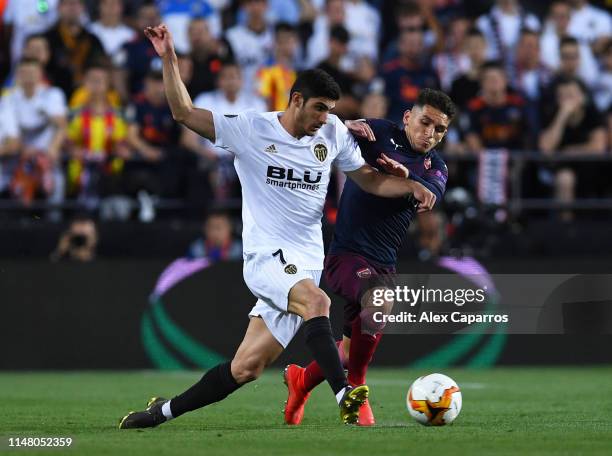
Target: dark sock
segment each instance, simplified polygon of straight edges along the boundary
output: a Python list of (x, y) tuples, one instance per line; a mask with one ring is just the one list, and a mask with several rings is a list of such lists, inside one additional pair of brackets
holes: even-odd
[(173, 398), (170, 403), (170, 407), (173, 417), (177, 417), (185, 413), (222, 400), (230, 394), (242, 386), (238, 384), (231, 374), (231, 362), (222, 363), (207, 371), (199, 381), (183, 393)]
[[(305, 369), (303, 375), (303, 386), (306, 391), (310, 391), (313, 389), (325, 380), (324, 374), (316, 361), (312, 361)], [(342, 339), (338, 341), (337, 340), (336, 344), (343, 368), (347, 369), (347, 362), (344, 356), (342, 344), (343, 340)]]
[(304, 326), (306, 344), (309, 348), (314, 359), (316, 361), (335, 394), (339, 392), (348, 385), (347, 381), (333, 336), (329, 317), (321, 316), (305, 321)]

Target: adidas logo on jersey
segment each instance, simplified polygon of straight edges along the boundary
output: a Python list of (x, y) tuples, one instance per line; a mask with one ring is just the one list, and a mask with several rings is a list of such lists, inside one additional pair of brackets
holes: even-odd
[(265, 152), (272, 153), (277, 153), (277, 150), (274, 144), (272, 144), (270, 145), (264, 149)]

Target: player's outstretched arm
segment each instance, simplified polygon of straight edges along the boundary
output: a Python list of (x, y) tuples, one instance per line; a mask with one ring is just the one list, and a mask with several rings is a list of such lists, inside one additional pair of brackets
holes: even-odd
[(366, 164), (356, 170), (345, 173), (350, 178), (365, 191), (378, 196), (392, 198), (408, 197), (412, 195), (419, 204), (419, 212), (430, 210), (434, 207), (436, 196), (423, 185), (415, 181), (399, 177), (387, 175), (379, 172), (374, 168)]
[(180, 77), (176, 55), (171, 34), (165, 24), (154, 27), (147, 27), (144, 32), (152, 43), (157, 53), (161, 57), (163, 64), (163, 77), (166, 96), (172, 112), (174, 119), (200, 135), (214, 142), (215, 138), (214, 122), (212, 112), (208, 110), (195, 108), (185, 86)]

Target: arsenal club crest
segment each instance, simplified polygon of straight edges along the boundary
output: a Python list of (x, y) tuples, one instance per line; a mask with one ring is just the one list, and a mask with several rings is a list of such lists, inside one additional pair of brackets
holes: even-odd
[(425, 170), (429, 170), (431, 167), (431, 159), (430, 157), (426, 157), (424, 161), (424, 168)]
[(366, 267), (361, 269), (356, 272), (356, 275), (360, 278), (364, 279), (369, 278), (371, 277), (372, 273), (370, 269)]

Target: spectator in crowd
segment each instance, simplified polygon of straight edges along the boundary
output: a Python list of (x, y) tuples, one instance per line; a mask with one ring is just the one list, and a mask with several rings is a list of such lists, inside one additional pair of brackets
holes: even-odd
[[(570, 34), (569, 27), (571, 12), (571, 7), (567, 0), (554, 0), (550, 6), (547, 20), (541, 38), (541, 62), (553, 70), (558, 70), (561, 63), (561, 43), (564, 37), (576, 37)], [(588, 43), (577, 40), (570, 42), (578, 47), (579, 59), (574, 61), (574, 63), (579, 63), (577, 74), (587, 83), (591, 83), (596, 80), (598, 71), (597, 62)], [(567, 66), (569, 59), (565, 59), (564, 65)], [(568, 52), (574, 54), (573, 50)]]
[[(27, 58), (34, 59), (39, 61), (45, 73), (51, 57), (51, 51), (47, 40), (44, 35), (39, 34), (35, 34), (27, 37), (24, 44), (23, 56)], [(46, 73), (43, 78), (47, 79)]]
[[(47, 74), (47, 70), (51, 56), (48, 42), (44, 35), (40, 34), (34, 34), (28, 36), (25, 40), (22, 52), (22, 56), (29, 59), (34, 59), (39, 61), (43, 69), (43, 80), (47, 83), (53, 85), (53, 81), (50, 81)], [(15, 83), (14, 76), (14, 72), (5, 79), (4, 86), (6, 88), (13, 87)]]
[(266, 19), (267, 4), (267, 0), (244, 0), (244, 6), (247, 16), (245, 25), (239, 24), (226, 31), (226, 38), (230, 45), (235, 58), (241, 69), (243, 74), (243, 80), (244, 90), (249, 93), (256, 93), (256, 73), (259, 68), (266, 63), (272, 54), (272, 50), (274, 45), (274, 34)]
[[(89, 103), (89, 100), (91, 95), (88, 89), (88, 85), (84, 82), (77, 86), (69, 100), (68, 106), (71, 111), (74, 111), (82, 108)], [(119, 92), (109, 85), (106, 95), (109, 105), (114, 109), (120, 110), (123, 105)], [(107, 67), (107, 60), (105, 59), (94, 63), (90, 66)]]
[[(556, 88), (556, 99), (554, 115), (544, 121), (544, 130), (540, 133), (539, 144), (540, 150), (545, 154), (551, 156), (599, 156), (605, 153), (606, 147), (606, 133), (604, 119), (589, 100), (584, 87), (576, 77), (566, 77), (558, 81)], [(558, 201), (569, 203), (575, 200), (577, 186), (582, 196), (596, 196), (602, 183), (607, 179), (600, 172), (600, 166), (592, 163), (579, 163), (568, 166), (560, 166), (556, 171), (554, 180), (555, 196)], [(573, 217), (572, 211), (564, 211), (561, 218), (570, 221)]]
[(602, 51), (602, 59), (601, 57), (602, 67), (600, 76), (594, 86), (594, 98), (598, 109), (602, 112), (606, 112), (612, 108), (612, 39), (611, 37), (607, 44)]
[(348, 50), (350, 56), (355, 60), (361, 57), (366, 57), (373, 61), (378, 61), (378, 46), (381, 23), (380, 13), (372, 6), (364, 0), (345, 0), (345, 6), (346, 18), (351, 18), (343, 23), (349, 32), (351, 38)]
[(470, 25), (470, 21), (464, 17), (456, 17), (451, 20), (448, 26), (448, 31), (444, 51), (436, 54), (433, 58), (433, 66), (439, 78), (442, 90), (449, 92), (451, 89), (453, 81), (463, 74), (469, 71), (470, 67), (470, 59), (466, 52), (466, 42)]
[(264, 67), (260, 68), (257, 74), (259, 90), (259, 94), (263, 97), (267, 104), (269, 110), (274, 111), (282, 111), (287, 107), (289, 100), (289, 92), (296, 78), (296, 55), (298, 43), (298, 38), (297, 33), (294, 27), (286, 23), (278, 23), (275, 27), (275, 37), (274, 56)]
[(217, 38), (221, 36), (221, 16), (220, 11), (227, 6), (231, 2), (228, 0), (156, 0), (163, 22), (167, 25), (173, 37), (175, 48), (178, 53), (187, 54), (191, 51), (188, 33), (188, 28), (191, 21), (196, 18), (200, 18), (205, 20), (213, 37)]
[(270, 23), (287, 23), (295, 27), (297, 27), (300, 23), (313, 21), (316, 16), (317, 11), (311, 0), (269, 0), (269, 6), (267, 16)]
[(201, 93), (214, 90), (216, 86), (216, 80), (223, 61), (234, 59), (229, 44), (223, 39), (217, 39), (212, 36), (208, 22), (203, 18), (195, 18), (189, 23), (188, 30), (188, 37), (190, 45), (190, 55), (193, 66), (193, 75), (190, 83), (187, 87), (190, 95), (194, 98)]
[(179, 74), (186, 87), (190, 86), (193, 76), (193, 63), (191, 58), (189, 54), (182, 54), (178, 53), (177, 56), (177, 65), (179, 70)]
[[(397, 4), (394, 17), (398, 31), (397, 35), (401, 35), (402, 30), (419, 30), (423, 31), (423, 41), (424, 47), (428, 52), (440, 50), (444, 49), (444, 32), (434, 13), (430, 3), (426, 2), (408, 1), (402, 1)], [(395, 34), (394, 39), (383, 43), (384, 52), (382, 61), (383, 63), (397, 58), (399, 53), (399, 40)]]
[(552, 117), (556, 99), (557, 99), (557, 88), (558, 84), (568, 78), (576, 78), (583, 87), (583, 91), (591, 101), (592, 95), (585, 80), (580, 77), (581, 57), (580, 49), (578, 41), (574, 37), (565, 36), (560, 43), (560, 64), (550, 83), (546, 88), (543, 97), (541, 110), (542, 116), (548, 118)]
[(0, 196), (4, 196), (8, 191), (16, 162), (15, 157), (18, 157), (20, 151), (19, 130), (15, 117), (7, 110), (5, 99), (0, 98), (0, 118), (3, 120), (0, 123)]
[(62, 148), (66, 131), (66, 104), (64, 95), (60, 89), (48, 85), (44, 83), (42, 64), (37, 60), (24, 58), (19, 63), (17, 68), (16, 87), (7, 93), (3, 100), (5, 116), (12, 117), (17, 129), (18, 138), (22, 146), (19, 157), (19, 161), (13, 173), (11, 185), (13, 194), (26, 204), (31, 202), (39, 193), (48, 198), (51, 203), (58, 203), (62, 201), (64, 192), (64, 180), (60, 169)]
[(2, 21), (6, 28), (4, 37), (0, 36), (10, 50), (12, 64), (16, 64), (22, 56), (22, 52), (26, 38), (30, 35), (43, 33), (56, 22), (58, 9), (59, 0), (46, 0), (44, 7), (41, 7), (39, 0), (8, 0)]
[(224, 212), (218, 211), (210, 214), (206, 219), (202, 227), (202, 237), (196, 240), (190, 245), (187, 256), (190, 258), (206, 258), (212, 262), (238, 260), (242, 260), (242, 245), (240, 241), (233, 238), (232, 231), (232, 223), (228, 214)]
[(317, 68), (324, 70), (332, 76), (340, 86), (342, 94), (340, 98), (337, 102), (333, 112), (341, 118), (353, 118), (358, 114), (359, 104), (354, 94), (353, 86), (355, 85), (356, 81), (352, 75), (342, 69), (341, 64), (342, 58), (348, 53), (349, 33), (345, 27), (341, 25), (336, 25), (331, 28), (329, 36), (329, 53), (326, 59), (317, 65)]
[(98, 234), (96, 224), (92, 218), (83, 215), (75, 217), (68, 229), (61, 234), (56, 249), (51, 253), (50, 258), (53, 261), (68, 260), (83, 263), (91, 262), (95, 259), (98, 241)]
[[(308, 39), (306, 45), (306, 68), (313, 68), (326, 58), (329, 53), (329, 37), (330, 31), (334, 26), (339, 25), (344, 26), (346, 17), (345, 0), (326, 0), (324, 11), (316, 17), (312, 25), (312, 34)], [(345, 61), (343, 64), (346, 68), (350, 67), (350, 63)]]
[(45, 34), (51, 50), (51, 58), (47, 71), (50, 79), (63, 90), (68, 99), (71, 95), (76, 85), (80, 83), (83, 77), (85, 69), (90, 65), (104, 57), (105, 53), (102, 45), (96, 36), (87, 31), (82, 24), (82, 19), (85, 11), (82, 0), (59, 0), (58, 12), (59, 16), (58, 22)]
[(424, 48), (423, 39), (423, 31), (419, 29), (405, 29), (400, 32), (399, 43), (399, 57), (384, 64), (381, 75), (385, 84), (385, 94), (390, 101), (389, 114), (389, 119), (398, 123), (402, 122), (404, 112), (412, 107), (417, 98), (420, 89), (425, 87), (437, 89), (439, 85), (438, 79), (431, 65), (430, 60)]
[(568, 29), (568, 33), (576, 38), (581, 42), (585, 42), (589, 44), (596, 55), (599, 55), (605, 46), (607, 41), (612, 35), (612, 17), (609, 11), (605, 11), (592, 5), (588, 0), (570, 0), (572, 11)]
[(512, 82), (512, 86), (523, 94), (529, 102), (537, 103), (539, 101), (543, 88), (549, 84), (552, 78), (552, 72), (546, 65), (542, 63), (540, 56), (540, 38), (538, 33), (529, 29), (524, 29), (521, 33), (517, 46), (515, 57), (515, 65), (516, 71)]
[(99, 6), (99, 20), (89, 25), (88, 29), (92, 33), (97, 36), (102, 44), (107, 55), (112, 56), (119, 52), (124, 44), (134, 39), (136, 35), (135, 31), (123, 23), (124, 0), (101, 0)]
[[(237, 114), (249, 110), (266, 111), (266, 106), (264, 101), (243, 89), (243, 76), (237, 63), (227, 62), (223, 66), (219, 74), (217, 83), (218, 89), (212, 92), (203, 93), (194, 100), (194, 106), (226, 114)], [(217, 202), (228, 200), (235, 192), (238, 180), (233, 164), (233, 156), (224, 149), (215, 146), (209, 141), (200, 137), (190, 130), (186, 130), (182, 139), (182, 144), (187, 148), (196, 152), (210, 168), (209, 178), (214, 197)]]
[(174, 120), (166, 99), (163, 83), (162, 72), (152, 71), (145, 77), (143, 93), (139, 95), (127, 110), (126, 117), (128, 124), (128, 142), (135, 154), (131, 159), (126, 162), (125, 171), (125, 189), (130, 195), (134, 195), (143, 190), (153, 194), (175, 196), (178, 192), (179, 184), (176, 180), (181, 176), (174, 164), (177, 161), (173, 155), (183, 153), (176, 149), (181, 130), (178, 124)]
[(514, 50), (519, 40), (521, 30), (527, 28), (536, 31), (540, 30), (540, 23), (536, 16), (523, 10), (518, 0), (496, 0), (494, 5), (489, 12), (479, 17), (476, 22), (477, 27), (484, 33), (487, 44), (487, 58), (493, 60), (501, 60), (505, 66), (509, 76), (513, 77)]
[(78, 197), (91, 210), (96, 209), (102, 198), (121, 193), (121, 183), (120, 178), (124, 164), (124, 159), (129, 157), (129, 150), (127, 146), (127, 125), (121, 113), (110, 105), (107, 95), (110, 84), (110, 75), (107, 67), (93, 66), (86, 71), (84, 84), (89, 94), (87, 104), (73, 114), (68, 127), (68, 137), (70, 141), (70, 159), (68, 164), (67, 175), (69, 194)]
[(481, 75), (481, 95), (469, 101), (465, 119), (467, 123), (465, 140), (468, 151), (480, 152), (486, 149), (494, 149), (503, 148), (512, 150), (519, 149), (528, 149), (531, 145), (531, 128), (528, 124), (529, 116), (526, 112), (526, 102), (520, 95), (509, 92), (507, 77), (501, 62), (488, 62), (482, 66)]
[(161, 69), (161, 63), (151, 43), (144, 35), (144, 29), (150, 26), (157, 26), (161, 20), (157, 7), (153, 4), (148, 3), (144, 3), (138, 8), (137, 19), (137, 33), (136, 38), (129, 42), (124, 44), (120, 51), (113, 58), (113, 63), (117, 69), (114, 73), (113, 78), (113, 85), (120, 95), (123, 101), (127, 101), (142, 91), (144, 78), (147, 73), (153, 69)]
[(453, 81), (450, 92), (450, 96), (454, 103), (462, 111), (467, 108), (467, 103), (472, 99), (477, 96), (480, 90), (480, 74), (481, 68), (486, 60), (486, 42), (484, 36), (480, 30), (476, 28), (472, 28), (468, 33), (465, 43), (465, 52), (469, 59), (470, 63), (469, 69)]
[(421, 261), (427, 261), (439, 256), (441, 250), (445, 239), (445, 224), (444, 215), (439, 211), (426, 211), (428, 212), (419, 213), (417, 217), (417, 237), (416, 237), (418, 252), (418, 256)]

